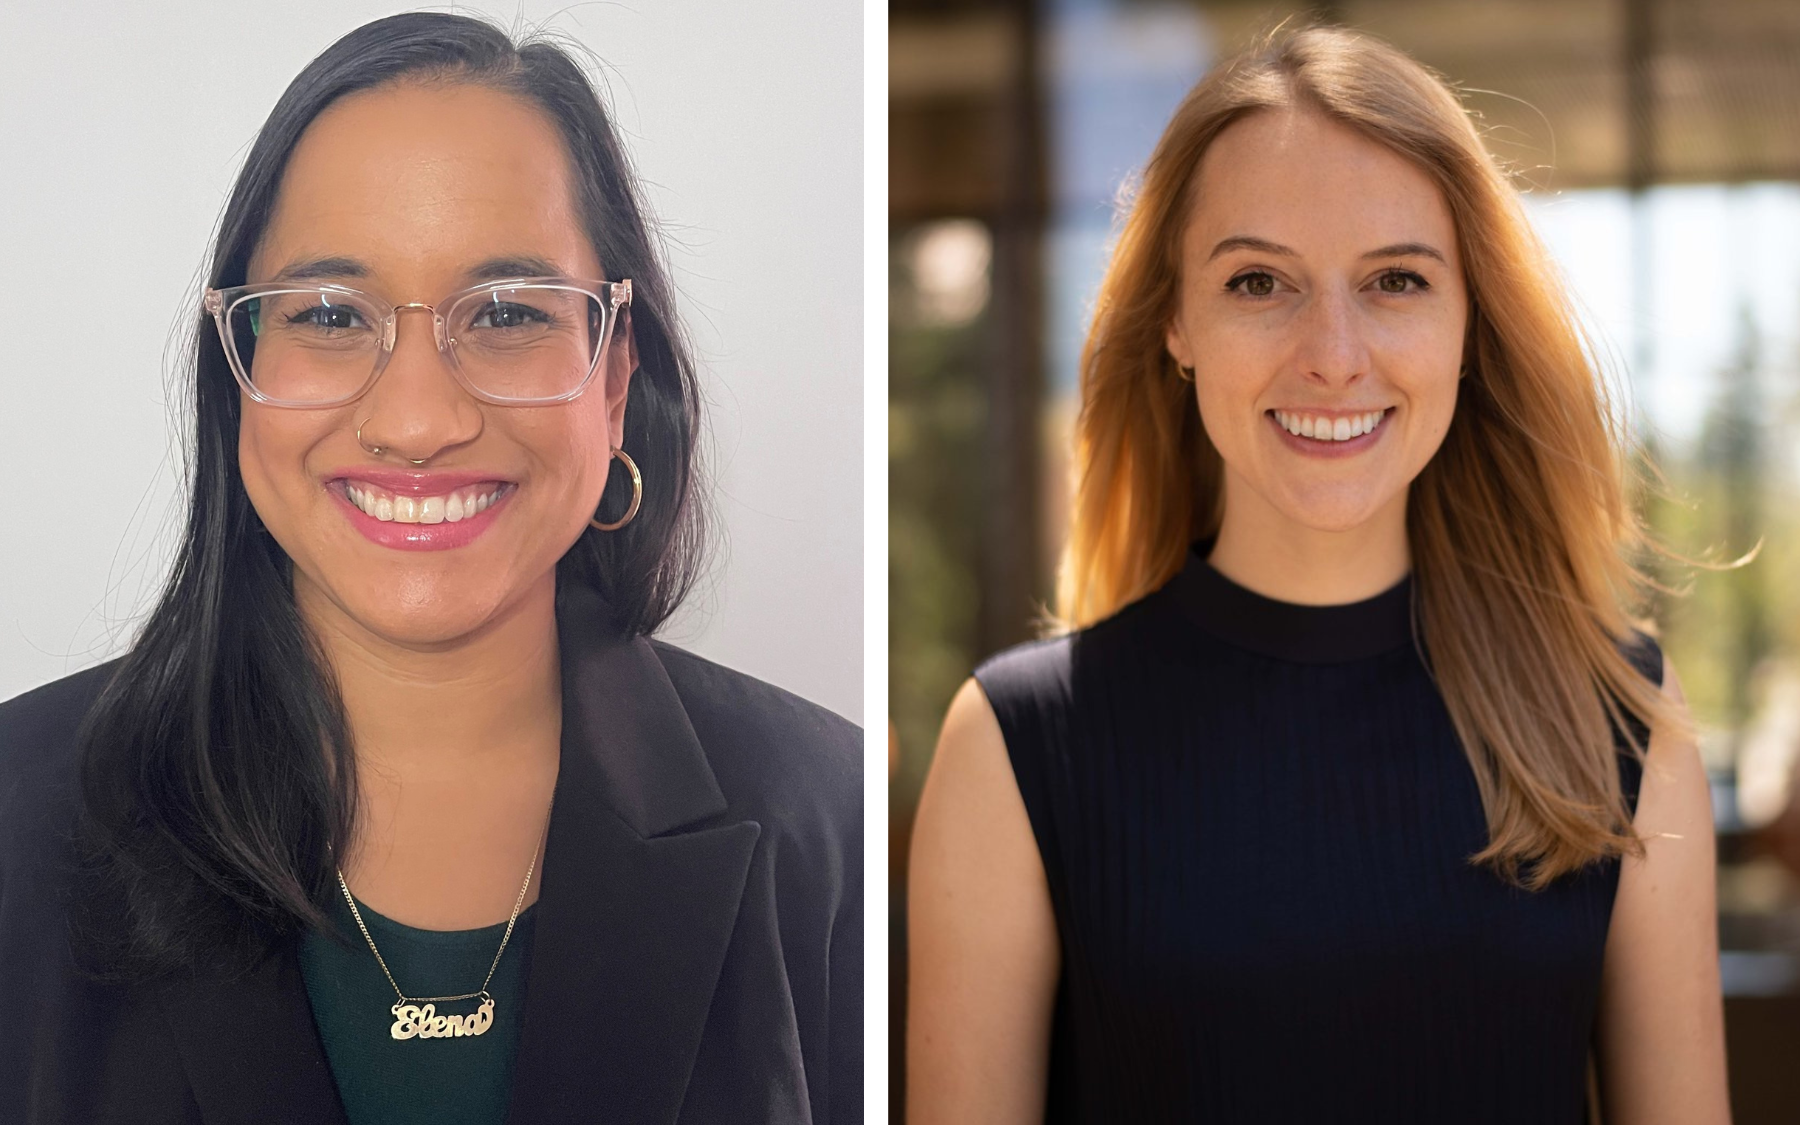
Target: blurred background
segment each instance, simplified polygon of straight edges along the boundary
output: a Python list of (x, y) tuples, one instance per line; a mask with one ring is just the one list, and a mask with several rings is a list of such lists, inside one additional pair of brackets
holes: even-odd
[(1140, 169), (1178, 100), (1212, 65), (1288, 15), (1306, 15), (1378, 34), (1462, 86), (1493, 151), (1514, 171), (1534, 221), (1558, 260), (1638, 435), (1666, 476), (1668, 495), (1640, 498), (1656, 532), (1679, 551), (1728, 559), (1762, 546), (1747, 567), (1692, 572), (1690, 592), (1653, 608), (1701, 729), (1720, 836), (1720, 928), (1734, 1107), (1739, 1125), (1796, 1121), (1800, 1098), (1800, 728), (1800, 5), (1786, 0), (1490, 0), (1376, 0), (1315, 6), (1221, 0), (892, 0), (890, 46), (890, 688), (894, 1106), (903, 1096), (905, 864), (912, 815), (947, 701), (981, 657), (1032, 635), (1061, 546), (1079, 350), (1113, 231), (1120, 188)]

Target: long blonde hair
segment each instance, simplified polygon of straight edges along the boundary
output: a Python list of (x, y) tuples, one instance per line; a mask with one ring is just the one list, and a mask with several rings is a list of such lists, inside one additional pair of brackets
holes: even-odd
[(1433, 73), (1388, 44), (1341, 28), (1282, 29), (1209, 75), (1182, 101), (1146, 167), (1103, 282), (1081, 363), (1081, 404), (1075, 452), (1076, 492), (1058, 586), (1058, 617), (1063, 628), (1090, 625), (1165, 584), (1181, 569), (1191, 541), (1217, 533), (1222, 515), (1221, 462), (1200, 424), (1194, 393), (1165, 349), (1165, 330), (1176, 308), (1182, 238), (1200, 157), (1223, 129), (1250, 112), (1300, 107), (1354, 130), (1425, 170), (1441, 190), (1454, 219), (1471, 298), (1466, 372), (1448, 435), (1409, 492), (1407, 516), (1420, 630), (1431, 669), (1474, 770), (1489, 825), (1489, 844), (1472, 859), (1533, 890), (1600, 857), (1642, 853), (1621, 790), (1612, 729), (1631, 732), (1626, 713), (1657, 729), (1681, 725), (1676, 711), (1620, 650), (1634, 626), (1627, 609), (1650, 584), (1635, 562), (1650, 544), (1626, 497), (1627, 443), (1558, 278), (1509, 184), (1455, 94)]

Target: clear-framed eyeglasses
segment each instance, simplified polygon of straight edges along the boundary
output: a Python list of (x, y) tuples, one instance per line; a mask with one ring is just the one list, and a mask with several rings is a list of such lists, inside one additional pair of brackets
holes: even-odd
[(214, 319), (231, 369), (245, 392), (257, 402), (279, 407), (324, 408), (352, 402), (371, 388), (393, 354), (400, 312), (415, 309), (432, 314), (435, 343), (458, 382), (478, 399), (498, 405), (546, 405), (569, 401), (581, 394), (605, 360), (622, 311), (631, 303), (631, 280), (601, 281), (554, 277), (525, 277), (482, 283), (448, 295), (434, 305), (415, 303), (394, 305), (365, 292), (342, 286), (265, 283), (204, 291), (203, 307)]

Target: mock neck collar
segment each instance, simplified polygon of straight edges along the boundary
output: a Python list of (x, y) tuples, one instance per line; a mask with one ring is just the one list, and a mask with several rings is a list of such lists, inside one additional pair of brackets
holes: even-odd
[(1305, 664), (1331, 664), (1366, 659), (1413, 644), (1411, 574), (1383, 592), (1363, 601), (1333, 605), (1304, 605), (1268, 598), (1232, 581), (1209, 564), (1210, 539), (1193, 543), (1183, 569), (1168, 586), (1181, 610), (1203, 630), (1238, 647), (1276, 659)]

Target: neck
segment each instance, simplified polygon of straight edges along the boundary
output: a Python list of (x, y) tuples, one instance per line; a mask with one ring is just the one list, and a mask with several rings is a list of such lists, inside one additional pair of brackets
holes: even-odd
[(1303, 526), (1282, 515), (1247, 488), (1227, 477), (1223, 520), (1208, 562), (1229, 580), (1266, 597), (1301, 605), (1336, 605), (1366, 600), (1391, 588), (1409, 573), (1411, 563), (1405, 523), (1405, 492), (1369, 518), (1346, 530), (1324, 530)]
[(521, 755), (556, 755), (560, 741), (561, 692), (560, 663), (554, 607), (555, 575), (553, 570), (478, 629), (452, 641), (413, 646), (372, 632), (296, 572), (295, 599), (302, 617), (317, 636), (336, 675), (359, 766), (367, 764), (381, 773), (409, 776), (477, 773), (488, 768), (513, 769)]

